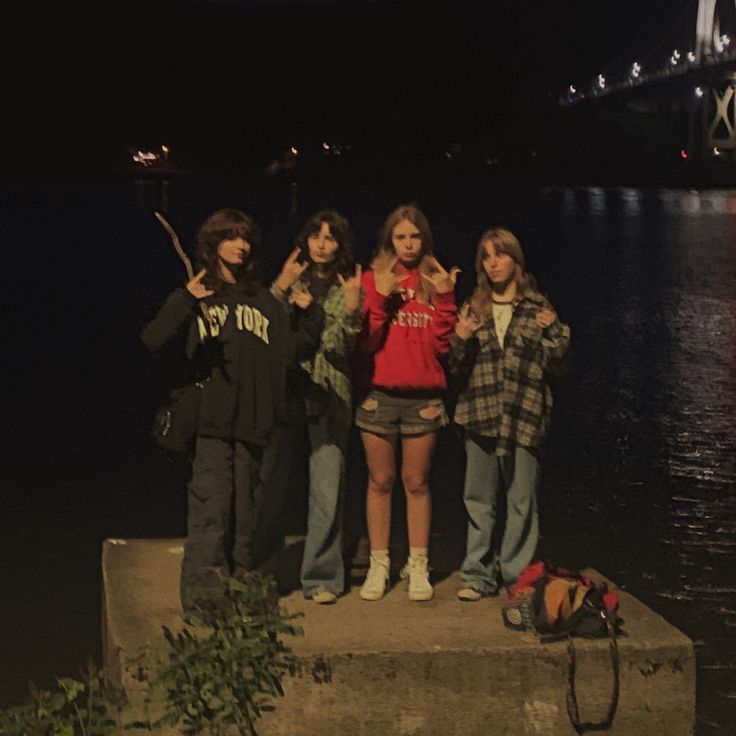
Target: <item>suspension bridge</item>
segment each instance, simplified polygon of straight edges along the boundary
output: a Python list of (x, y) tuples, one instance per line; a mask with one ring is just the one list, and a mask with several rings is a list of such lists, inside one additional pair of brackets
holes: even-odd
[(683, 0), (668, 17), (664, 14), (653, 18), (654, 36), (643, 40), (647, 48), (627, 58), (618, 58), (585, 79), (574, 81), (559, 95), (558, 104), (563, 108), (585, 105), (597, 105), (609, 98), (643, 101), (654, 99), (661, 110), (664, 103), (670, 113), (674, 110), (686, 111), (688, 123), (680, 151), (681, 158), (702, 161), (721, 159), (736, 163), (736, 0)]

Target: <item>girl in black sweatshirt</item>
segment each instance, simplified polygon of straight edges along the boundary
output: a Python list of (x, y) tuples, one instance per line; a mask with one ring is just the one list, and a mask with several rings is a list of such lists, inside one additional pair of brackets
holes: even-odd
[[(252, 217), (236, 209), (221, 209), (210, 215), (200, 228), (197, 237), (198, 273), (183, 287), (174, 291), (142, 334), (143, 341), (152, 352), (179, 350), (184, 358), (186, 382), (198, 381), (202, 386), (200, 406), (189, 487), (187, 532), (181, 576), (181, 599), (185, 612), (194, 606), (198, 589), (219, 588), (223, 577), (240, 575), (253, 568), (252, 547), (261, 493), (259, 479), (262, 456), (274, 426), (284, 418), (284, 367), (291, 361), (315, 351), (323, 324), (319, 308), (307, 308), (299, 334), (290, 333), (285, 307), (262, 285), (258, 268), (259, 229)], [(276, 282), (287, 289), (298, 278), (304, 268), (292, 252)]]

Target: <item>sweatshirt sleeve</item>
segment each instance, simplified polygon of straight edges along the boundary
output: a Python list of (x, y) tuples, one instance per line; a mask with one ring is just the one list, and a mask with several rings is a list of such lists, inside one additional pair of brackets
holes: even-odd
[(364, 273), (362, 281), (364, 293), (362, 329), (358, 338), (358, 347), (363, 352), (371, 354), (375, 353), (384, 341), (388, 330), (389, 322), (389, 307), (390, 297), (380, 294), (375, 287), (375, 277), (373, 271), (370, 270)]
[(435, 295), (435, 312), (432, 325), (434, 349), (438, 357), (446, 355), (450, 349), (450, 345), (457, 319), (457, 308), (455, 302), (454, 292), (450, 291), (445, 293), (439, 293)]
[(170, 294), (155, 317), (143, 330), (141, 338), (148, 350), (155, 353), (166, 347), (168, 343), (172, 341), (194, 317), (198, 300), (183, 288), (179, 288)]

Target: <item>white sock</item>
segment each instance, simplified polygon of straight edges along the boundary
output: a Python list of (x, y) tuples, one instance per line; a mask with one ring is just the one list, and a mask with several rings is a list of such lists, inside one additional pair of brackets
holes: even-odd
[(377, 561), (385, 562), (387, 565), (389, 561), (389, 549), (381, 550), (377, 550), (371, 549), (370, 556)]
[(409, 558), (411, 559), (428, 558), (428, 548), (426, 547), (418, 548), (420, 547), (409, 547)]

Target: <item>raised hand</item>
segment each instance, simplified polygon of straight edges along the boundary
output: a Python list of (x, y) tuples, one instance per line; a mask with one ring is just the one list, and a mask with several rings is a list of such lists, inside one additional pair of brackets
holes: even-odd
[(289, 255), (284, 264), (279, 275), (275, 281), (275, 285), (282, 293), (286, 293), (293, 284), (297, 281), (308, 266), (307, 260), (302, 264), (298, 262), (300, 253), (300, 249), (297, 245)]
[(549, 309), (542, 309), (536, 313), (535, 317), (537, 323), (540, 327), (545, 328), (549, 326), (554, 323), (557, 319), (557, 315), (553, 311)]
[(207, 288), (202, 282), (203, 279), (206, 274), (206, 269), (203, 269), (198, 273), (187, 283), (186, 288), (195, 298), (200, 299), (213, 295), (215, 292)]
[(346, 308), (349, 313), (356, 312), (360, 306), (361, 285), (362, 269), (360, 264), (356, 264), (354, 274), (346, 279), (341, 276), (338, 272), (338, 279), (344, 291), (344, 296)]
[(385, 268), (374, 271), (376, 291), (383, 296), (389, 296), (390, 294), (400, 292), (402, 282), (409, 276), (406, 274), (401, 276), (394, 273), (393, 269), (398, 261), (398, 257), (394, 256), (388, 262)]
[(458, 320), (455, 329), (457, 336), (464, 340), (469, 339), (475, 335), (482, 323), (472, 311), (468, 302), (461, 309), (458, 314)]
[(307, 287), (297, 289), (293, 287), (288, 301), (301, 309), (305, 309), (313, 302), (313, 296)]
[(437, 293), (447, 293), (454, 290), (458, 274), (460, 273), (460, 269), (456, 267), (452, 267), (448, 273), (434, 256), (431, 256), (427, 259), (433, 270), (430, 274), (421, 273), (422, 278), (431, 284)]

